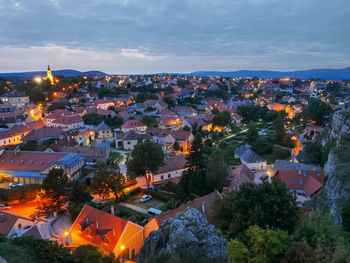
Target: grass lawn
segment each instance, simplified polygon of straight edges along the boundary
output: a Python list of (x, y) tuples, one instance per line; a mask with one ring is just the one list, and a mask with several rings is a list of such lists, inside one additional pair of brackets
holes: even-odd
[(122, 154), (121, 154), (118, 152), (111, 152), (109, 156), (109, 159), (113, 160), (113, 162), (118, 162), (123, 158)]

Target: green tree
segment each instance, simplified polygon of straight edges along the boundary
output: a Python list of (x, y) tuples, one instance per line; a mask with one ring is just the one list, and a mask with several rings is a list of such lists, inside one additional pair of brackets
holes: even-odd
[(163, 100), (166, 104), (167, 103), (169, 108), (174, 108), (176, 104), (176, 102), (172, 99), (173, 98), (169, 96), (165, 96), (164, 98), (163, 96)]
[(213, 126), (216, 127), (223, 129), (231, 123), (231, 120), (230, 113), (226, 111), (222, 112), (220, 112), (215, 115), (212, 121)]
[(315, 261), (315, 256), (313, 252), (313, 249), (309, 246), (305, 240), (303, 240), (299, 242), (294, 242), (291, 246), (286, 252), (283, 261), (283, 263), (314, 263)]
[(247, 126), (248, 129), (247, 134), (247, 139), (248, 143), (252, 143), (259, 137), (258, 132), (256, 128), (256, 126), (254, 122), (250, 122)]
[(283, 119), (278, 115), (274, 122), (275, 138), (275, 143), (278, 144), (283, 145), (286, 141), (286, 133), (284, 125)]
[(66, 193), (66, 189), (68, 182), (68, 177), (64, 173), (63, 169), (59, 168), (52, 168), (49, 172), (45, 179), (43, 181), (42, 187), (43, 191), (39, 193), (40, 197), (40, 200), (45, 200), (48, 202), (41, 202), (42, 207), (41, 207), (44, 211), (49, 212), (56, 211), (60, 210), (62, 206), (64, 201), (64, 197)]
[(274, 145), (271, 141), (266, 138), (262, 136), (260, 136), (253, 142), (252, 146), (254, 151), (258, 154), (270, 154), (272, 151)]
[(189, 150), (189, 155), (186, 156), (186, 161), (185, 170), (181, 178), (179, 185), (180, 198), (187, 199), (188, 195), (192, 193), (198, 195), (204, 195), (208, 193), (208, 189), (206, 181), (206, 176), (207, 156), (211, 153), (210, 147), (204, 144), (202, 135), (200, 131), (197, 131), (194, 136), (195, 138)]
[(146, 180), (148, 189), (149, 187), (149, 182), (150, 178), (149, 177), (151, 173), (155, 173), (163, 163), (164, 157), (163, 151), (160, 146), (152, 141), (147, 140), (147, 141), (137, 144), (132, 151), (130, 155), (130, 158), (127, 163), (127, 173), (130, 178), (135, 178), (140, 176), (144, 176)]
[(342, 211), (342, 215), (341, 213), (342, 218), (342, 222), (344, 230), (350, 232), (350, 200), (347, 200), (343, 206)]
[(148, 128), (151, 127), (155, 127), (157, 125), (157, 121), (156, 121), (155, 117), (149, 115), (145, 115), (142, 117), (142, 121)]
[(268, 227), (274, 229), (279, 228), (291, 232), (293, 231), (298, 219), (298, 209), (294, 199), (287, 191), (284, 184), (274, 181), (271, 183), (263, 183), (258, 185), (251, 183), (243, 184), (239, 191), (234, 191), (230, 193), (219, 203), (215, 207), (215, 225), (231, 236), (233, 236), (245, 230), (252, 225), (257, 225), (263, 228)]
[(107, 199), (110, 195), (112, 193), (114, 194), (116, 199), (118, 199), (121, 192), (122, 192), (125, 181), (125, 177), (120, 173), (122, 172), (113, 170), (106, 166), (103, 166), (98, 168), (91, 182), (91, 187), (94, 192), (98, 194), (102, 197)]
[(227, 181), (228, 172), (228, 168), (225, 162), (223, 151), (219, 149), (217, 149), (213, 151), (213, 153), (209, 156), (208, 161), (208, 163), (206, 169), (206, 181), (208, 186), (213, 190), (215, 189), (220, 191), (221, 192), (223, 187), (226, 185)]
[(243, 243), (236, 239), (232, 239), (228, 242), (227, 247), (227, 253), (231, 263), (247, 263), (249, 258), (249, 251), (247, 247)]
[(231, 262), (238, 263), (269, 263), (280, 262), (288, 245), (288, 233), (285, 231), (279, 229), (275, 230), (267, 229), (263, 229), (255, 225), (249, 227), (241, 237), (241, 240), (237, 239), (231, 239), (228, 245), (228, 254), (230, 258)]
[(104, 255), (103, 251), (100, 251), (96, 246), (90, 245), (80, 245), (75, 251), (74, 249), (73, 255), (75, 258), (77, 263), (114, 263), (118, 262), (115, 260), (117, 260), (113, 255), (109, 254)]
[(328, 116), (332, 111), (331, 106), (319, 99), (313, 98), (311, 99), (310, 100), (308, 105), (306, 108), (306, 115), (317, 123), (318, 125), (322, 125), (326, 116)]
[(86, 186), (79, 180), (75, 180), (71, 182), (70, 185), (68, 192), (68, 200), (71, 202), (76, 202), (80, 203), (89, 202), (92, 200), (92, 196), (90, 194), (86, 189)]

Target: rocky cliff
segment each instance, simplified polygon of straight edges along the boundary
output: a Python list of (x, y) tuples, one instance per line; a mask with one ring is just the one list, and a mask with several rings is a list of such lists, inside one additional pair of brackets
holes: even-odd
[(146, 263), (151, 256), (160, 255), (172, 255), (179, 252), (183, 255), (190, 255), (199, 258), (204, 258), (212, 262), (228, 262), (226, 251), (226, 240), (217, 233), (214, 226), (209, 224), (202, 214), (197, 210), (193, 208), (188, 208), (185, 212), (177, 214), (175, 218), (164, 221), (158, 230), (152, 232), (147, 238), (143, 246), (139, 252), (138, 261), (140, 263)]
[[(333, 217), (336, 224), (341, 224), (341, 209), (345, 201), (350, 198), (350, 193), (344, 189), (344, 183), (348, 180), (350, 181), (350, 165), (348, 168), (348, 179), (344, 177), (340, 178), (337, 167), (345, 162), (350, 162), (339, 149), (342, 146), (343, 140), (350, 137), (350, 103), (347, 103), (339, 110), (333, 114), (331, 126), (326, 128), (322, 135), (321, 142), (324, 148), (329, 147), (332, 148), (329, 154), (328, 159), (324, 167), (325, 174), (327, 179), (324, 186), (317, 194), (312, 197), (311, 204), (315, 209), (321, 209), (325, 211), (329, 211)], [(333, 149), (332, 146), (332, 142), (335, 142)]]

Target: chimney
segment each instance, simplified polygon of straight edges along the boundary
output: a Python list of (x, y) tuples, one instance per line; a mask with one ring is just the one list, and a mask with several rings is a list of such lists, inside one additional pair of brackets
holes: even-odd
[(86, 219), (86, 223), (88, 226), (89, 221), (88, 220), (88, 216)]
[(202, 202), (202, 213), (205, 213), (205, 202)]
[(5, 149), (4, 148), (0, 148), (0, 155), (2, 155), (4, 153)]
[(98, 230), (99, 226), (98, 221), (96, 221), (96, 227)]
[(15, 156), (18, 156), (16, 155), (20, 152), (20, 148), (17, 146), (15, 149)]
[(111, 214), (114, 215), (115, 215), (114, 206), (112, 204), (111, 209)]
[(116, 235), (115, 232), (115, 228), (113, 228), (113, 235), (115, 236)]

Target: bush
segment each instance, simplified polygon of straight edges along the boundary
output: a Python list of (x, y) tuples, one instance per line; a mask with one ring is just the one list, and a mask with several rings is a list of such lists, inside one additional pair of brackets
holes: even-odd
[(281, 147), (277, 146), (275, 146), (272, 153), (273, 159), (280, 159), (284, 160), (282, 159), (287, 159), (290, 155), (290, 151)]
[(0, 189), (0, 201), (12, 201), (21, 199), (28, 200), (33, 200), (36, 196), (37, 192), (41, 189), (39, 185), (25, 185), (23, 186), (18, 186), (13, 188), (7, 189)]

